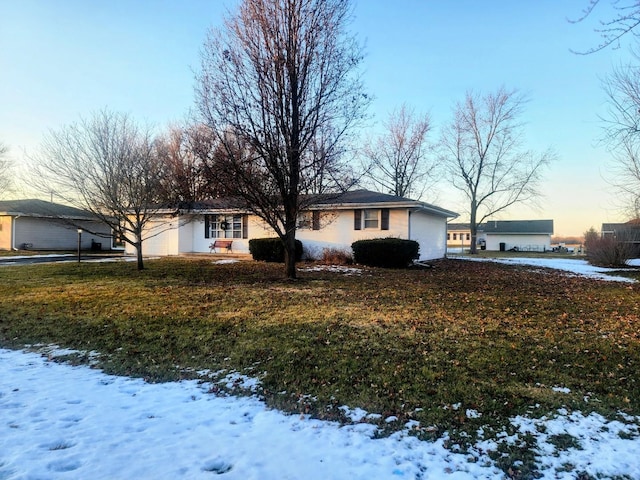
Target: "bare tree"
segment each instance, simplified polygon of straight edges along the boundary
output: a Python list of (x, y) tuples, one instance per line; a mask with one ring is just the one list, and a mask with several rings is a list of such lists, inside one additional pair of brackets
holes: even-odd
[(640, 218), (640, 143), (637, 138), (631, 137), (626, 137), (617, 144), (613, 151), (613, 160), (606, 174), (606, 179), (614, 188), (617, 192), (621, 200), (620, 205), (625, 215), (633, 219)]
[(606, 175), (607, 181), (611, 184), (621, 197), (623, 210), (632, 218), (638, 218), (640, 211), (640, 67), (632, 65), (617, 66), (603, 79), (602, 84), (607, 98), (608, 108), (607, 115), (601, 118), (604, 124), (603, 142), (608, 145), (612, 154), (612, 161)]
[(12, 171), (12, 164), (10, 160), (6, 158), (8, 152), (8, 148), (4, 144), (0, 143), (0, 199), (9, 192), (13, 184)]
[(144, 240), (150, 236), (159, 233), (155, 228), (144, 229), (158, 212), (157, 195), (166, 170), (163, 163), (159, 161), (150, 131), (139, 126), (125, 114), (104, 110), (78, 122), (49, 133), (45, 139), (31, 175), (38, 181), (33, 186), (46, 193), (53, 191), (68, 203), (88, 211), (110, 226), (117, 235), (136, 249), (138, 269), (143, 269), (142, 245)]
[[(574, 53), (583, 54), (589, 54), (597, 52), (609, 47), (619, 48), (621, 38), (629, 34), (636, 37), (639, 35), (636, 29), (640, 23), (640, 3), (636, 0), (628, 0), (624, 3), (619, 0), (610, 0), (609, 3), (616, 12), (613, 17), (607, 20), (599, 20), (600, 26), (595, 31), (601, 35), (601, 42), (596, 46), (582, 52), (573, 51)], [(569, 20), (570, 23), (578, 23), (583, 21), (592, 15), (597, 6), (601, 3), (601, 0), (589, 0), (588, 4), (583, 10), (578, 18), (574, 20)]]
[[(199, 111), (205, 122), (216, 135), (226, 157), (224, 174), (230, 188), (246, 202), (248, 208), (267, 223), (278, 235), (285, 247), (285, 271), (288, 278), (295, 278), (295, 240), (297, 215), (304, 208), (305, 190), (312, 189), (319, 193), (340, 187), (338, 153), (347, 134), (361, 117), (368, 101), (362, 90), (358, 69), (362, 59), (361, 48), (345, 30), (351, 14), (349, 0), (243, 0), (235, 15), (227, 17), (224, 28), (212, 31), (204, 45), (196, 98)], [(324, 185), (317, 184), (322, 177)]]
[(365, 175), (379, 190), (403, 197), (421, 198), (434, 171), (435, 163), (428, 160), (427, 155), (429, 148), (427, 137), (431, 129), (431, 122), (428, 115), (416, 116), (413, 110), (404, 104), (398, 109), (393, 111), (385, 124), (385, 132), (364, 147), (363, 152), (368, 163)]
[(465, 101), (457, 104), (451, 124), (443, 130), (441, 145), (443, 149), (441, 160), (448, 172), (453, 186), (465, 195), (469, 205), (471, 236), (471, 253), (477, 253), (477, 226), (489, 217), (508, 208), (514, 204), (529, 201), (539, 195), (538, 189), (543, 169), (555, 156), (551, 151), (538, 154), (522, 149), (523, 124), (519, 120), (527, 99), (515, 90), (500, 88), (497, 92), (481, 96), (468, 92)]
[(212, 170), (210, 167), (215, 149), (215, 140), (205, 127), (198, 125), (188, 127), (172, 127), (163, 135), (156, 139), (156, 147), (159, 158), (167, 170), (166, 174), (162, 179), (158, 196), (165, 203), (177, 205), (183, 208), (191, 208), (194, 202), (219, 196), (219, 192), (216, 188), (216, 184), (209, 176)]

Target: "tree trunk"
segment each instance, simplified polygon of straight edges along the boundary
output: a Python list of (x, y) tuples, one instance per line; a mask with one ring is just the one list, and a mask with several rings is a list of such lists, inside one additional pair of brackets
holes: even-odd
[(470, 219), (470, 229), (471, 239), (470, 250), (470, 254), (477, 254), (477, 206), (474, 200), (471, 204)]
[(140, 270), (139, 271), (144, 269), (142, 250), (142, 241), (138, 240), (135, 245), (137, 257), (137, 270)]
[(295, 229), (293, 231), (289, 230), (286, 235), (284, 240), (285, 260), (285, 274), (288, 279), (297, 279), (296, 268)]

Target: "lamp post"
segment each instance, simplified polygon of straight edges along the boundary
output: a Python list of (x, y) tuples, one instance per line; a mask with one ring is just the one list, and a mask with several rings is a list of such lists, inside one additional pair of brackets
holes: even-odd
[(77, 231), (78, 235), (77, 254), (77, 260), (79, 264), (81, 260), (81, 239), (83, 231), (81, 228), (78, 228)]

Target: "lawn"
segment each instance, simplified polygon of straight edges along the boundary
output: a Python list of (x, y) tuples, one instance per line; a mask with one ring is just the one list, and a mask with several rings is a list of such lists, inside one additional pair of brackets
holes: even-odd
[[(620, 420), (619, 413), (640, 415), (640, 387), (637, 374), (640, 363), (640, 285), (598, 281), (516, 266), (457, 260), (438, 261), (432, 269), (390, 270), (364, 268), (343, 273), (300, 266), (299, 281), (283, 280), (281, 265), (247, 262), (215, 264), (208, 258), (149, 260), (141, 273), (128, 263), (72, 263), (0, 268), (0, 346), (54, 344), (86, 352), (100, 352), (100, 356), (78, 354), (67, 359), (76, 362), (95, 362), (107, 372), (160, 381), (209, 376), (225, 371), (235, 371), (261, 379), (260, 394), (272, 407), (347, 422), (342, 404), (401, 420), (388, 424), (380, 419), (381, 433), (416, 419), (415, 435), (429, 440), (447, 433), (458, 446), (474, 441), (481, 426), (486, 437), (509, 427), (509, 418), (521, 414), (534, 417), (550, 414), (563, 407), (569, 411), (596, 412)], [(531, 452), (521, 444), (497, 458), (503, 468), (524, 477), (536, 474)], [(570, 446), (571, 438), (560, 439)]]

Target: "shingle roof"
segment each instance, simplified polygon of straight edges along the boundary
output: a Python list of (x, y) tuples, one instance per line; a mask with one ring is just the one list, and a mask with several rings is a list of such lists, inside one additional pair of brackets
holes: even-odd
[(73, 207), (54, 203), (36, 199), (26, 199), (22, 200), (12, 200), (0, 201), (0, 214), (9, 215), (15, 215), (36, 217), (59, 218), (88, 219), (95, 220), (95, 216), (90, 213), (90, 212)]
[(329, 194), (322, 196), (318, 196), (310, 205), (318, 207), (322, 206), (334, 208), (338, 207), (357, 208), (366, 208), (367, 206), (386, 207), (392, 207), (415, 208), (421, 210), (425, 210), (438, 215), (448, 217), (458, 217), (457, 213), (437, 206), (403, 197), (366, 190), (355, 190), (337, 194)]
[[(429, 211), (437, 215), (448, 217), (458, 217), (457, 213), (432, 205), (403, 197), (365, 190), (355, 190), (339, 193), (308, 196), (303, 197), (302, 202), (306, 208), (365, 208), (369, 206), (384, 207), (394, 207), (414, 208)], [(246, 202), (238, 198), (230, 197), (225, 197), (198, 202), (190, 208), (194, 211), (203, 211), (248, 210)]]
[(488, 234), (553, 234), (553, 220), (500, 220), (496, 221), (490, 221), (483, 224), (479, 225), (478, 230)]
[(640, 219), (636, 219), (623, 223), (603, 223), (601, 228), (602, 232), (609, 232), (627, 229), (631, 229), (634, 230), (640, 228)]
[(468, 223), (448, 223), (447, 226), (447, 230), (452, 231), (458, 231), (462, 230), (463, 231), (470, 230), (470, 224)]

